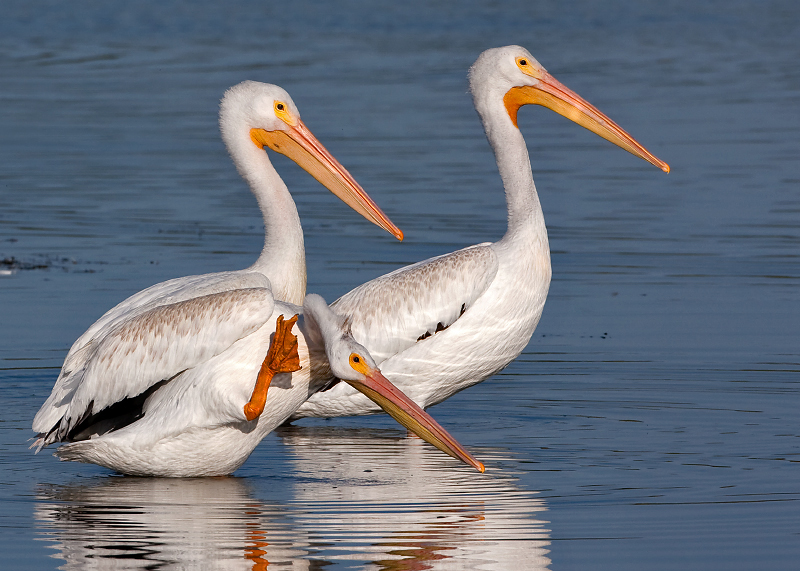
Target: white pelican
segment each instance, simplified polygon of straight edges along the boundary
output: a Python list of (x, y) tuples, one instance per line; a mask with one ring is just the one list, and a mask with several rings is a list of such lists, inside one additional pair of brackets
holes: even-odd
[[(224, 292), (261, 290), (289, 303), (301, 303), (305, 295), (306, 275), (302, 230), (295, 205), (285, 185), (273, 167), (263, 147), (269, 147), (290, 157), (349, 205), (367, 218), (400, 238), (402, 234), (371, 200), (340, 163), (334, 159), (301, 121), (298, 110), (287, 93), (278, 86), (248, 81), (234, 86), (226, 92), (220, 107), (220, 128), (228, 150), (240, 173), (247, 181), (258, 201), (265, 222), (265, 244), (257, 261), (248, 269), (173, 279), (150, 287), (130, 297), (103, 315), (72, 345), (51, 394), (35, 417), (32, 429), (46, 436), (38, 441), (39, 446), (64, 438), (80, 419), (69, 415), (86, 414), (95, 415), (122, 399), (139, 397), (154, 384), (170, 378), (184, 369), (171, 369), (168, 363), (190, 363), (225, 350), (225, 340), (212, 341), (222, 311), (210, 303), (221, 298), (207, 297)], [(175, 326), (153, 319), (148, 326), (161, 327), (161, 331), (150, 331), (140, 317), (160, 307), (166, 307), (198, 300), (183, 306), (183, 311), (193, 308), (197, 313), (187, 316), (174, 309), (164, 313), (177, 316), (187, 322), (212, 328), (203, 333), (209, 344), (205, 349), (178, 344), (173, 348), (159, 332), (171, 329), (179, 336), (186, 332), (174, 330)], [(105, 365), (91, 359), (103, 348), (118, 342), (121, 332), (138, 335), (137, 342), (125, 345), (126, 350), (138, 355), (138, 377), (113, 376), (97, 380), (92, 389), (86, 389), (82, 379), (101, 370)], [(77, 410), (73, 404), (76, 393), (86, 399), (84, 410)], [(226, 300), (226, 306), (234, 310), (233, 300)], [(187, 350), (185, 355), (176, 352), (179, 347)], [(167, 373), (169, 377), (151, 377)], [(119, 367), (129, 364), (120, 360)], [(238, 337), (227, 339), (232, 344)], [(133, 385), (125, 385), (124, 377)]]
[[(669, 173), (669, 166), (654, 156), (606, 116), (555, 79), (521, 46), (508, 46), (484, 51), (469, 70), (470, 88), (476, 108), (495, 156), (505, 189), (508, 208), (508, 230), (500, 242), (480, 244), (402, 268), (361, 285), (332, 304), (335, 311), (350, 317), (353, 336), (370, 351), (386, 377), (422, 407), (429, 407), (503, 369), (520, 354), (529, 341), (541, 315), (551, 276), (548, 235), (532, 175), (527, 148), (517, 125), (517, 111), (525, 104), (542, 104)], [(365, 414), (380, 412), (374, 404), (342, 382), (314, 395), (293, 417), (324, 417)]]
[[(343, 319), (334, 314), (320, 296), (307, 295), (303, 308), (274, 300), (269, 287), (240, 289), (210, 294), (149, 309), (125, 321), (92, 346), (81, 370), (70, 376), (68, 383), (56, 386), (34, 421), (40, 436), (34, 445), (40, 448), (54, 442), (69, 442), (55, 452), (62, 459), (99, 464), (125, 474), (179, 477), (227, 475), (242, 465), (264, 436), (287, 419), (312, 394), (331, 380), (331, 372), (365, 392), (402, 424), (442, 450), (482, 471), (484, 466), (468, 454), (442, 427), (382, 377), (368, 353), (348, 333)], [(291, 331), (300, 314), (299, 339)]]
[[(116, 330), (143, 313), (157, 307), (221, 292), (247, 288), (270, 288), (276, 298), (296, 304), (302, 303), (306, 286), (306, 272), (302, 230), (295, 205), (286, 187), (263, 150), (265, 145), (290, 157), (344, 201), (367, 218), (401, 238), (402, 234), (383, 214), (351, 176), (327, 151), (300, 120), (299, 112), (288, 94), (278, 86), (248, 81), (234, 86), (226, 92), (220, 107), (221, 133), (231, 156), (242, 176), (246, 179), (258, 201), (265, 222), (265, 244), (257, 261), (249, 269), (178, 278), (154, 285), (130, 297), (107, 312), (76, 341), (68, 354), (51, 395), (34, 419), (33, 430), (43, 433), (49, 432), (58, 420), (85, 369), (93, 366), (89, 360), (97, 346)], [(139, 394), (129, 387), (114, 387), (121, 394), (131, 397)], [(143, 346), (136, 349), (147, 352), (154, 359), (162, 358), (151, 347)], [(214, 308), (197, 306), (198, 311), (215, 312)], [(141, 343), (150, 342), (147, 332), (143, 332)], [(201, 322), (208, 316), (199, 314), (193, 317)], [(118, 384), (118, 380), (106, 379), (107, 384)]]
[(152, 286), (128, 298), (104, 314), (74, 343), (66, 358), (57, 383), (63, 383), (71, 372), (81, 367), (87, 347), (103, 338), (113, 327), (142, 312), (157, 306), (223, 291), (252, 287), (264, 287), (269, 283), (276, 299), (296, 304), (302, 303), (306, 288), (306, 271), (303, 235), (296, 207), (286, 186), (272, 165), (262, 147), (268, 147), (289, 157), (355, 210), (402, 240), (402, 233), (383, 213), (339, 162), (327, 151), (302, 122), (298, 111), (289, 94), (278, 86), (246, 80), (225, 92), (220, 107), (220, 130), (228, 151), (239, 172), (248, 183), (259, 204), (265, 225), (265, 242), (259, 258), (248, 269), (176, 278)]

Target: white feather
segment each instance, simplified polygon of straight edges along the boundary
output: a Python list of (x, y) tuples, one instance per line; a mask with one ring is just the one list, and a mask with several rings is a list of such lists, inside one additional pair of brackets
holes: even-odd
[[(379, 360), (384, 375), (423, 408), (431, 406), (499, 371), (519, 355), (529, 341), (541, 315), (551, 279), (549, 244), (543, 214), (533, 179), (526, 144), (515, 122), (520, 105), (560, 100), (553, 109), (668, 172), (669, 167), (647, 151), (608, 118), (551, 77), (527, 50), (516, 45), (484, 51), (470, 69), (470, 87), (474, 103), (495, 156), (505, 190), (508, 208), (508, 229), (503, 239), (493, 244), (477, 246), (401, 269), (356, 288), (333, 304), (337, 311), (350, 314), (354, 336)], [(374, 413), (378, 408), (361, 395), (342, 383), (313, 396), (294, 416), (332, 416)]]

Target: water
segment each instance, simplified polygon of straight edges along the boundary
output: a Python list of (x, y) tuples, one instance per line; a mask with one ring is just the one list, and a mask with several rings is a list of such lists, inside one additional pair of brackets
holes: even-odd
[[(800, 14), (794, 3), (705, 2), (504, 3), (344, 3), (323, 8), (311, 3), (81, 3), (7, 1), (0, 25), (0, 305), (0, 502), (0, 552), (11, 569), (154, 568), (444, 569), (794, 569), (800, 552), (800, 444), (797, 421), (800, 362), (800, 147)], [(28, 451), (31, 418), (48, 393), (71, 342), (105, 310), (137, 290), (172, 277), (248, 266), (261, 247), (262, 229), (256, 205), (225, 154), (216, 126), (217, 103), (225, 88), (246, 78), (278, 83), (290, 91), (307, 124), (407, 234), (402, 245), (358, 218), (288, 160), (274, 160), (297, 201), (306, 234), (310, 289), (332, 299), (355, 285), (398, 266), (503, 235), (506, 212), (495, 166), (466, 92), (465, 71), (482, 49), (512, 43), (524, 44), (559, 79), (602, 109), (673, 167), (669, 176), (546, 110), (526, 107), (520, 114), (550, 232), (554, 278), (542, 321), (524, 354), (502, 373), (432, 409), (432, 413), (488, 467), (481, 476), (409, 437), (384, 417), (307, 421), (269, 436), (233, 478), (181, 481), (126, 478)]]

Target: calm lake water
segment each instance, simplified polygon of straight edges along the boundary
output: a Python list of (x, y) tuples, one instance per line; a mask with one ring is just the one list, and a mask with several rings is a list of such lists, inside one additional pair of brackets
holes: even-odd
[[(88, 2), (6, 0), (0, 22), (0, 506), (0, 551), (7, 569), (756, 569), (796, 569), (800, 553), (800, 10), (794, 2), (465, 2), (336, 3)], [(233, 478), (198, 480), (135, 479), (29, 451), (32, 417), (49, 392), (70, 344), (105, 310), (143, 287), (177, 276), (246, 267), (257, 257), (263, 236), (257, 205), (227, 157), (216, 125), (217, 102), (226, 88), (246, 78), (276, 83), (290, 91), (309, 127), (407, 234), (402, 244), (356, 216), (290, 161), (273, 158), (298, 203), (306, 236), (310, 289), (332, 300), (361, 282), (408, 263), (503, 235), (506, 209), (494, 161), (467, 93), (466, 70), (482, 49), (513, 43), (527, 46), (551, 73), (607, 113), (673, 168), (669, 176), (545, 109), (525, 108), (520, 115), (550, 233), (554, 277), (543, 318), (527, 350), (502, 373), (430, 410), (488, 469), (482, 476), (411, 437), (384, 416), (304, 421), (270, 435)]]

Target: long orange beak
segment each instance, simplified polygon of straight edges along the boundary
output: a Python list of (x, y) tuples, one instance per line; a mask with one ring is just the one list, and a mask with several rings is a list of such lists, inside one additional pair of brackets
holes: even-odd
[(403, 426), (447, 454), (472, 466), (482, 473), (485, 469), (484, 465), (478, 461), (458, 443), (455, 439), (428, 414), (383, 376), (379, 370), (375, 369), (368, 372), (366, 382), (346, 381), (377, 404)]
[(251, 139), (259, 146), (266, 146), (275, 151), (285, 155), (294, 161), (345, 203), (367, 219), (392, 234), (399, 240), (403, 240), (403, 233), (382, 211), (350, 174), (327, 150), (298, 117), (293, 125), (287, 124), (286, 130), (267, 131), (263, 129), (254, 128), (250, 130)]
[(539, 80), (538, 85), (515, 87), (509, 90), (504, 97), (504, 103), (512, 121), (516, 127), (518, 109), (524, 104), (540, 104), (564, 116), (609, 141), (656, 166), (666, 173), (671, 172), (668, 164), (657, 158), (614, 122), (587, 101), (558, 81), (542, 68), (524, 72)]

